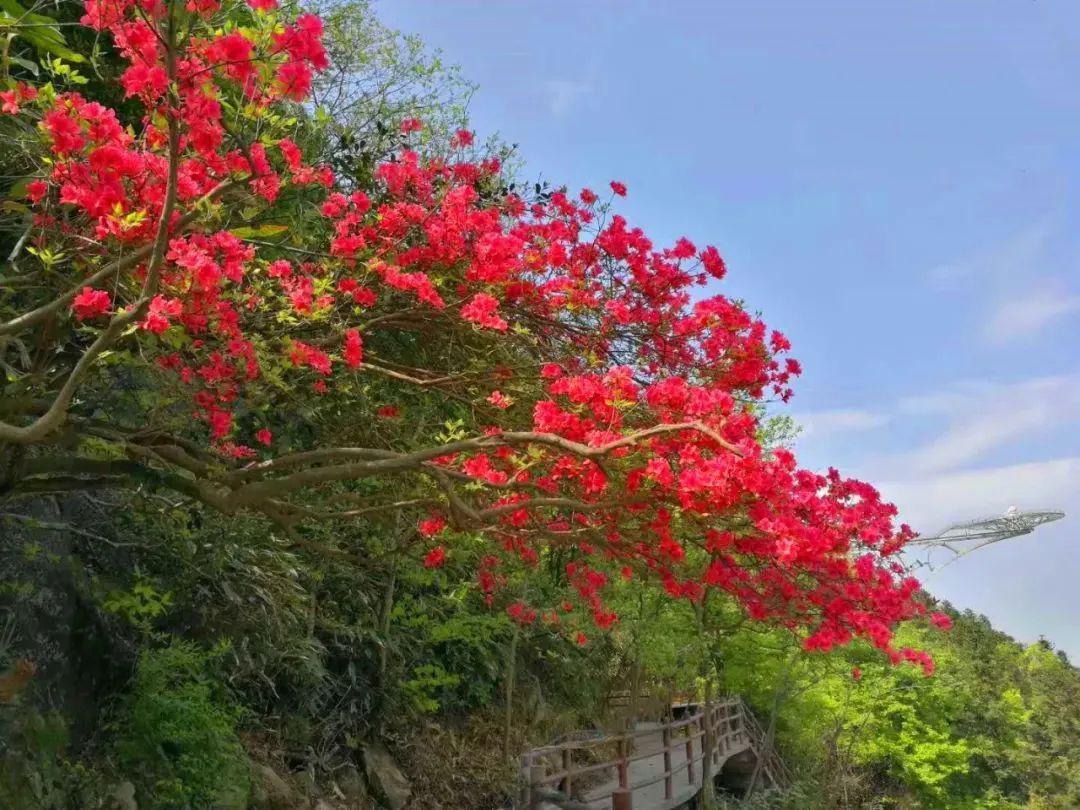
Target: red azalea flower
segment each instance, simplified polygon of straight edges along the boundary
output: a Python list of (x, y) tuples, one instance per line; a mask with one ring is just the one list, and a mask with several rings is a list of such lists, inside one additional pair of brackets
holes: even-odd
[(507, 331), (508, 323), (496, 314), (499, 306), (498, 300), (486, 293), (477, 293), (466, 305), (461, 308), (461, 314), (464, 319), (480, 326), (498, 331)]
[(0, 92), (0, 111), (9, 114), (18, 114), (20, 111), (20, 104), (25, 101), (32, 100), (37, 97), (37, 89), (32, 86), (20, 83), (10, 90)]
[(362, 364), (363, 356), (363, 343), (359, 332), (355, 329), (346, 330), (345, 337), (346, 337), (343, 355), (346, 364), (351, 368), (357, 368)]
[(944, 614), (935, 612), (931, 614), (930, 621), (936, 627), (942, 630), (949, 630), (954, 625), (950, 617)]
[(442, 532), (447, 527), (447, 522), (444, 517), (438, 515), (434, 515), (420, 522), (419, 526), (419, 530), (422, 535), (428, 537), (434, 536)]
[(38, 203), (44, 198), (48, 190), (48, 184), (40, 180), (35, 180), (28, 183), (26, 187), (26, 197), (33, 203)]
[(151, 302), (145, 319), (141, 324), (142, 328), (159, 335), (166, 331), (171, 325), (171, 318), (175, 318), (181, 315), (183, 306), (182, 302), (178, 299), (172, 299), (157, 294)]
[(92, 319), (110, 313), (112, 306), (111, 298), (107, 292), (86, 286), (81, 292), (76, 295), (72, 301), (72, 308), (77, 319), (82, 320)]

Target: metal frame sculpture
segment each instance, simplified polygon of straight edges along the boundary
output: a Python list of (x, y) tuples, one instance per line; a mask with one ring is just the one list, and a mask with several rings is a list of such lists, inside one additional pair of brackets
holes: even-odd
[(1008, 539), (1032, 533), (1039, 526), (1064, 518), (1064, 512), (1059, 510), (1035, 511), (1020, 512), (1016, 507), (1010, 507), (1002, 516), (986, 518), (952, 525), (935, 535), (919, 538), (911, 544), (931, 548), (944, 548), (956, 555), (950, 562), (986, 546)]

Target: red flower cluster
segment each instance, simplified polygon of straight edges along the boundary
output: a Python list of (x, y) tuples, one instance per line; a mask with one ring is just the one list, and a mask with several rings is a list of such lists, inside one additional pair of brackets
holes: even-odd
[(447, 527), (447, 521), (441, 515), (435, 515), (420, 522), (419, 526), (419, 530), (422, 535), (428, 537), (434, 536), (441, 533)]
[[(238, 459), (255, 454), (237, 436), (269, 446), (272, 433), (244, 422), (238, 402), (257, 398), (269, 363), (288, 379), (331, 393), (343, 373), (366, 373), (365, 340), (373, 323), (363, 311), (416, 312), (468, 341), (517, 340), (538, 361), (540, 394), (529, 403), (531, 434), (495, 426), (478, 446), (426, 460), (450, 480), (468, 479), (472, 510), (493, 547), (477, 571), (480, 590), (492, 602), (512, 565), (534, 566), (553, 547), (573, 560), (566, 577), (598, 628), (608, 629), (618, 620), (602, 599), (614, 582), (656, 581), (674, 599), (699, 600), (709, 590), (724, 592), (750, 615), (803, 633), (806, 649), (823, 650), (864, 638), (894, 658), (932, 667), (923, 654), (891, 647), (895, 623), (925, 613), (916, 584), (893, 560), (912, 532), (892, 525), (897, 511), (864, 483), (800, 469), (791, 453), (761, 446), (758, 405), (768, 396), (787, 401), (800, 365), (786, 356), (788, 340), (724, 295), (703, 296), (704, 284), (727, 274), (720, 252), (683, 238), (662, 248), (620, 215), (600, 216), (596, 193), (555, 191), (532, 197), (489, 193), (501, 170), (498, 161), (466, 159), (475, 136), (465, 129), (452, 136), (452, 156), (427, 158), (407, 149), (377, 168), (369, 189), (337, 188), (329, 169), (305, 165), (301, 149), (282, 132), (267, 131), (243, 149), (224, 138), (223, 100), (259, 109), (308, 97), (314, 72), (328, 66), (318, 17), (278, 18), (275, 0), (248, 0), (265, 24), (226, 32), (212, 24), (217, 0), (191, 0), (192, 32), (179, 54), (166, 53), (162, 3), (127, 0), (87, 0), (84, 24), (108, 34), (128, 64), (120, 84), (146, 112), (141, 131), (128, 131), (114, 111), (69, 92), (42, 101), (25, 85), (0, 94), (5, 114), (37, 113), (50, 152), (51, 170), (27, 189), (42, 224), (59, 224), (50, 204), (64, 206), (64, 228), (81, 228), (109, 250), (151, 248), (171, 197), (176, 197), (157, 283), (140, 323), (147, 354), (191, 389), (194, 410), (223, 454)], [(194, 215), (225, 188), (244, 185), (269, 207), (292, 187), (313, 187), (330, 236), (297, 264)], [(116, 297), (88, 286), (71, 300), (75, 318), (89, 321), (135, 303), (151, 270), (145, 261), (121, 274)], [(536, 609), (514, 601), (507, 613), (522, 625), (536, 621)], [(420, 533), (431, 537), (445, 529), (447, 518), (436, 514), (420, 523)], [(501, 411), (511, 400), (496, 389), (486, 399)], [(429, 568), (444, 562), (441, 545), (424, 557)], [(417, 132), (422, 123), (406, 118), (402, 133)], [(284, 334), (266, 335), (267, 323), (284, 324)], [(389, 404), (377, 412), (386, 420), (400, 414)], [(624, 197), (626, 185), (612, 181), (612, 194)]]
[(80, 320), (92, 319), (109, 313), (112, 305), (109, 294), (102, 290), (97, 290), (85, 286), (82, 291), (76, 295), (72, 301), (72, 308), (76, 317)]
[(37, 98), (37, 90), (32, 86), (21, 83), (17, 83), (14, 88), (4, 91), (0, 91), (0, 112), (11, 114), (18, 114), (20, 111), (20, 105)]
[(498, 300), (487, 293), (477, 293), (461, 310), (461, 314), (464, 319), (480, 326), (498, 331), (506, 331), (508, 323), (496, 314), (499, 306)]

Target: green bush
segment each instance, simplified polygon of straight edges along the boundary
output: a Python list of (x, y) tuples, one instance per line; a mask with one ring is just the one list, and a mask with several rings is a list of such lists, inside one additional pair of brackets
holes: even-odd
[(235, 730), (241, 713), (222, 683), (212, 676), (212, 655), (187, 642), (177, 641), (165, 648), (141, 653), (130, 693), (123, 706), (116, 732), (115, 752), (119, 765), (137, 786), (140, 808), (179, 810), (246, 806), (250, 785), (246, 756)]
[(63, 717), (55, 712), (42, 713), (31, 707), (19, 706), (13, 707), (0, 704), (0, 807), (21, 810), (69, 810), (102, 806), (105, 789), (102, 775), (91, 763), (76, 762), (69, 759), (69, 732)]

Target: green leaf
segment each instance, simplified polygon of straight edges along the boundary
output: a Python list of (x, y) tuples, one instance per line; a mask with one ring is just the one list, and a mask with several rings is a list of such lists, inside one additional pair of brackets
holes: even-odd
[(47, 16), (30, 12), (14, 0), (0, 0), (0, 9), (17, 20), (20, 27), (16, 29), (16, 33), (40, 51), (45, 51), (72, 62), (85, 62), (84, 57), (68, 48), (64, 36), (54, 27), (57, 21)]
[(39, 65), (34, 61), (17, 56), (9, 56), (9, 61), (24, 68), (36, 77), (39, 76), (40, 70)]
[(285, 232), (289, 229), (287, 225), (275, 224), (267, 224), (265, 225), (251, 227), (245, 226), (234, 228), (230, 230), (232, 234), (242, 239), (246, 238), (274, 236)]

